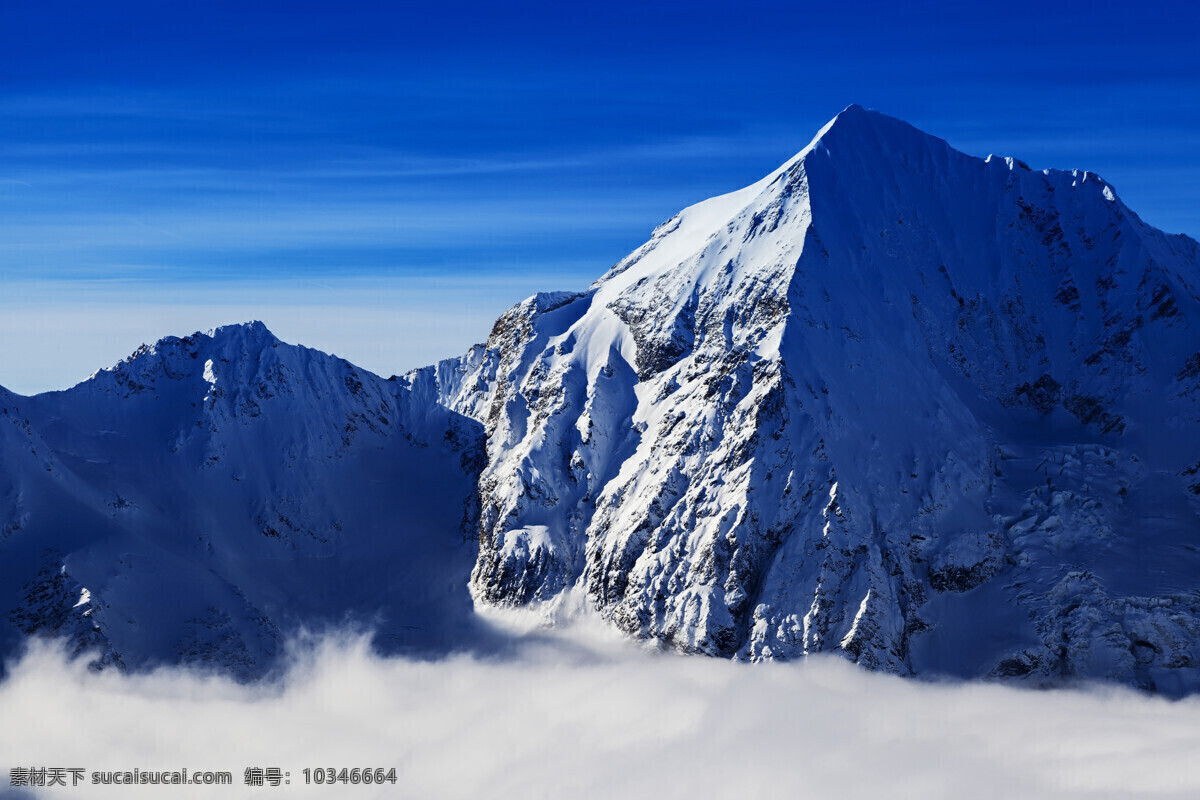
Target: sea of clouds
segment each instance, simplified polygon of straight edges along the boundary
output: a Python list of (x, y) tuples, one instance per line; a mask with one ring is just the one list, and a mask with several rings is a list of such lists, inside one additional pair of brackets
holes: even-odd
[[(988, 684), (928, 683), (869, 673), (835, 657), (813, 658), (802, 664), (749, 665), (649, 650), (629, 643), (593, 623), (581, 622), (559, 629), (528, 628), (510, 633), (513, 644), (489, 655), (465, 654), (430, 660), (380, 658), (361, 635), (328, 636), (295, 645), (292, 667), (278, 680), (248, 686), (176, 667), (138, 675), (91, 671), (50, 644), (36, 644), (13, 665), (0, 689), (0, 797), (122, 798), (331, 797), (350, 798), (671, 798), (738, 797), (1104, 798), (1200, 796), (1200, 700), (1169, 701), (1119, 689), (1033, 691)], [(235, 786), (80, 786), (32, 791), (9, 788), (10, 769), (20, 767), (84, 767), (86, 781), (94, 770), (218, 770), (232, 772)], [(304, 786), (305, 768), (396, 767), (397, 785)], [(277, 767), (290, 773), (290, 786), (253, 788), (242, 785), (246, 767)]]

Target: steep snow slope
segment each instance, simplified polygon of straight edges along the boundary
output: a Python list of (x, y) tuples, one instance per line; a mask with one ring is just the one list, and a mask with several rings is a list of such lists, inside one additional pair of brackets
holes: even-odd
[(414, 392), (485, 423), (489, 459), (481, 480), (480, 554), (470, 584), (478, 603), (522, 604), (580, 596), (623, 629), (689, 650), (748, 659), (788, 658), (834, 650), (865, 665), (901, 673), (1012, 676), (1040, 683), (1075, 677), (1114, 679), (1166, 692), (1200, 690), (1200, 555), (1200, 249), (1195, 241), (1147, 227), (1095, 173), (1031, 169), (1015, 159), (973, 158), (895, 119), (851, 105), (801, 152), (757, 184), (681, 211), (583, 294), (538, 294), (501, 316), (485, 345), (404, 378)]
[(482, 452), (479, 425), (434, 406), (415, 403), (407, 391), (330, 355), (281, 343), (259, 322), (159, 342), (68, 391), (23, 398), (4, 392), (0, 398), (0, 448), (4, 465), (0, 488), (0, 649), (7, 654), (25, 634), (54, 633), (105, 653), (104, 661), (132, 666), (177, 661), (210, 663), (248, 678), (270, 669), (288, 630), (354, 621), (379, 625), (378, 643), (386, 649), (425, 650), (447, 646), (463, 636), (472, 611), (464, 589), (475, 549), (463, 540), (475, 526), (474, 482)]

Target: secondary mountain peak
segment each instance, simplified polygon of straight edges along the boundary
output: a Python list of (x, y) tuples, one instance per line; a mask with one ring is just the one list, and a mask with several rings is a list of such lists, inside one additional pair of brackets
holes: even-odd
[(465, 588), (473, 555), (463, 528), (474, 519), (480, 426), (412, 396), (406, 389), (331, 355), (282, 342), (257, 321), (182, 337), (165, 337), (72, 389), (23, 398), (10, 410), (0, 390), (0, 546), (0, 653), (6, 656), (23, 635), (56, 635), (100, 654), (102, 664), (133, 667), (176, 661), (208, 663), (246, 678), (271, 670), (290, 626), (317, 628), (349, 619), (375, 623), (385, 648), (443, 648), (469, 624), (470, 603)]
[(243, 341), (254, 341), (272, 344), (279, 342), (278, 338), (272, 333), (262, 321), (255, 320), (222, 326), (209, 330), (205, 335), (216, 341), (231, 339)]
[(81, 385), (131, 392), (138, 392), (162, 378), (178, 381), (191, 374), (200, 374), (195, 365), (214, 360), (224, 363), (258, 360), (264, 350), (276, 348), (282, 344), (260, 320), (223, 326), (181, 337), (166, 336), (150, 344), (143, 344), (121, 361), (111, 367), (99, 370)]

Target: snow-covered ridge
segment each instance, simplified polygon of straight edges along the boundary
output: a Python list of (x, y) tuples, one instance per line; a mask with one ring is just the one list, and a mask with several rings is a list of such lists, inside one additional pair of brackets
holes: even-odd
[(480, 556), (471, 583), (478, 603), (523, 604), (583, 593), (592, 607), (630, 633), (662, 639), (684, 649), (748, 659), (791, 658), (818, 651), (837, 651), (865, 665), (903, 673), (1009, 676), (1040, 682), (1075, 676), (1110, 678), (1170, 692), (1196, 689), (1198, 525), (1200, 254), (1194, 241), (1145, 226), (1094, 172), (1033, 170), (1017, 159), (970, 157), (898, 120), (851, 105), (781, 168), (747, 188), (685, 208), (587, 291), (560, 304), (529, 300), (503, 315), (489, 339), (466, 356), (407, 376), (413, 388), (487, 425), (490, 455), (481, 482)]

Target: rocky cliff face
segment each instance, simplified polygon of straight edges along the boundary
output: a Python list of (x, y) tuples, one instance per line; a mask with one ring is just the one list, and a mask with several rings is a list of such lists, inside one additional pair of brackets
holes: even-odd
[(760, 182), (684, 210), (582, 294), (538, 294), (503, 315), (485, 345), (404, 378), (412, 393), (479, 420), (488, 434), (488, 457), (480, 482), (479, 556), (470, 583), (478, 603), (552, 603), (578, 596), (624, 630), (691, 651), (763, 661), (832, 650), (869, 667), (904, 673), (1015, 677), (1035, 683), (1103, 677), (1175, 694), (1200, 688), (1200, 555), (1200, 247), (1187, 237), (1166, 235), (1142, 223), (1095, 173), (1032, 170), (1014, 159), (969, 157), (895, 119), (852, 106), (827, 125), (807, 148)]

